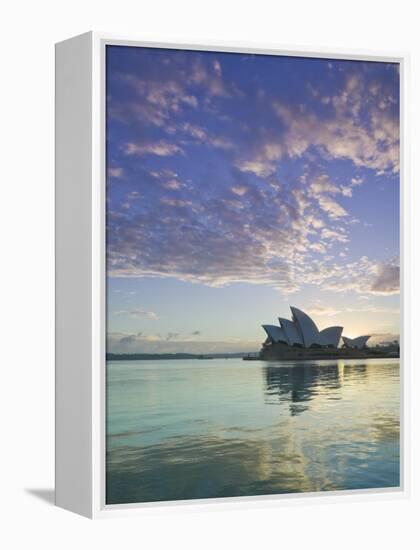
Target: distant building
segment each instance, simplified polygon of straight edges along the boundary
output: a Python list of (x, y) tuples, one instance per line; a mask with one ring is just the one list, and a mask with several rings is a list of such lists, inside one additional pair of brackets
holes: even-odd
[[(275, 345), (279, 345), (292, 348), (328, 348), (337, 349), (340, 343), (340, 339), (342, 335), (343, 327), (337, 326), (328, 327), (320, 331), (310, 316), (297, 308), (291, 306), (292, 320), (279, 317), (279, 325), (261, 325), (267, 334), (267, 338), (262, 347), (267, 347)], [(361, 349), (365, 347), (366, 343), (370, 336), (362, 336), (352, 339), (343, 336), (344, 347), (355, 349)]]

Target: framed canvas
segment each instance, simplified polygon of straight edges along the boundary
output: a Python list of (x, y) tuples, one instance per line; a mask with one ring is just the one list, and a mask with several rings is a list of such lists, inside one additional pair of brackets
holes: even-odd
[(56, 45), (56, 504), (89, 517), (104, 517), (158, 505), (266, 505), (267, 501), (288, 502), (293, 497), (342, 499), (401, 498), (408, 490), (407, 426), (409, 365), (404, 352), (407, 335), (407, 196), (407, 56), (363, 52), (316, 51), (243, 45), (160, 44), (89, 32)]

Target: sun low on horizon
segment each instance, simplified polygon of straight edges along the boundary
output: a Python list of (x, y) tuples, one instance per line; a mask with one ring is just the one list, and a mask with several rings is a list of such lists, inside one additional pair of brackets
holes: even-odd
[(117, 353), (215, 353), (257, 351), (265, 337), (262, 324), (276, 324), (279, 317), (290, 317), (290, 305), (300, 308), (313, 318), (319, 329), (334, 325), (344, 326), (343, 335), (351, 338), (364, 334), (372, 335), (372, 344), (399, 339), (399, 207), (400, 187), (399, 164), (399, 66), (393, 63), (115, 46), (107, 46), (106, 88), (107, 178), (107, 351)]

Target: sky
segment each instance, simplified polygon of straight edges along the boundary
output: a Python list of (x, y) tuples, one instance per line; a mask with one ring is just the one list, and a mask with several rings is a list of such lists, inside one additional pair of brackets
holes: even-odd
[(399, 337), (399, 69), (398, 64), (311, 58), (112, 46), (107, 46), (106, 62), (107, 184), (107, 293), (108, 351), (118, 353), (190, 352), (197, 353), (257, 351), (265, 337), (261, 324), (277, 324), (277, 317), (290, 317), (290, 304), (311, 314), (320, 329), (333, 325), (344, 326), (344, 336), (371, 334), (373, 344)]

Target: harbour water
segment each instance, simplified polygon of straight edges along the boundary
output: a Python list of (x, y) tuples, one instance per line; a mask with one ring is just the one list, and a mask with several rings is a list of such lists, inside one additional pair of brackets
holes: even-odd
[(107, 460), (106, 499), (109, 504), (338, 490), (397, 487), (399, 483), (399, 422), (400, 400), (398, 359), (330, 360), (289, 363), (281, 362), (246, 362), (239, 359), (214, 359), (210, 360), (168, 360), (107, 362)]

